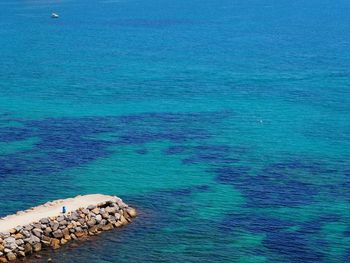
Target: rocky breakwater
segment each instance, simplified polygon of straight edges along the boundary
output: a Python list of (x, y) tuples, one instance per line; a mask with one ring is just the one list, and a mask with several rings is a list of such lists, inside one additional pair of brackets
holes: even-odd
[[(130, 222), (132, 218), (136, 216), (136, 210), (128, 206), (120, 199), (116, 197), (102, 198), (104, 201), (80, 207), (75, 209), (74, 207), (84, 202), (65, 202), (73, 199), (60, 200), (48, 203), (44, 205), (24, 211), (19, 212), (15, 215), (5, 217), (0, 220), (0, 262), (6, 262), (30, 255), (45, 248), (57, 249), (64, 245), (70, 241), (85, 237), (99, 234), (101, 232), (124, 226)], [(22, 219), (26, 222), (31, 218), (38, 218), (47, 211), (51, 211), (46, 214), (51, 214), (56, 210), (57, 215), (44, 217), (26, 224), (16, 226), (9, 229), (4, 233), (3, 230), (7, 220), (9, 221), (8, 226), (12, 225)], [(70, 203), (73, 208), (63, 214), (58, 212), (62, 205), (67, 205), (68, 209)], [(80, 196), (75, 198), (83, 200), (85, 196)], [(92, 198), (85, 198), (86, 202)]]

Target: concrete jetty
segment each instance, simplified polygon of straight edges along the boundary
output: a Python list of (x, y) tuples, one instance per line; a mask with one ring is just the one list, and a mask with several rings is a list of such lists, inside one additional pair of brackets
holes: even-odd
[[(0, 263), (11, 261), (40, 251), (46, 247), (56, 249), (72, 240), (98, 234), (102, 232), (123, 226), (131, 222), (131, 218), (136, 217), (137, 214), (135, 209), (128, 206), (119, 197), (97, 194), (93, 194), (52, 201), (42, 205), (18, 212), (0, 219)], [(65, 213), (61, 213), (64, 206), (65, 208)]]

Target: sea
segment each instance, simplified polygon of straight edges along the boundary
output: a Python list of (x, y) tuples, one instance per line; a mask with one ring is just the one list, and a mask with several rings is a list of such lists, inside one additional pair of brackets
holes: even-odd
[[(39, 254), (41, 258), (31, 257), (27, 262), (76, 262), (80, 263), (169, 262), (213, 262), (268, 263), (350, 262), (350, 1), (346, 0), (22, 0), (0, 0), (0, 217), (52, 200), (92, 193), (116, 195), (138, 210), (139, 217), (123, 229), (110, 231), (83, 241), (73, 242), (56, 251), (49, 250)], [(50, 18), (53, 11), (59, 15), (58, 19)]]

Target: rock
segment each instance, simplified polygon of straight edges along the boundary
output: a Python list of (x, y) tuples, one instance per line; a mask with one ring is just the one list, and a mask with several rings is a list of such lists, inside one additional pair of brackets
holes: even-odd
[(99, 214), (103, 215), (101, 214), (105, 213), (105, 208), (100, 208)]
[(98, 214), (95, 219), (96, 219), (96, 222), (99, 223), (101, 222), (102, 218), (102, 216)]
[(8, 260), (11, 261), (16, 260), (16, 255), (12, 252), (10, 252), (6, 254)]
[(14, 235), (14, 237), (16, 240), (19, 239), (23, 239), (24, 237), (24, 235), (20, 233), (18, 233)]
[(33, 250), (32, 246), (28, 243), (26, 243), (24, 247), (24, 250), (25, 254), (29, 255), (30, 254), (31, 254)]
[(4, 246), (0, 244), (0, 252), (4, 251), (5, 247)]
[(96, 207), (96, 209), (95, 207), (92, 211), (91, 209), (91, 212), (97, 215), (99, 214), (100, 210), (100, 209)]
[(131, 217), (133, 218), (137, 216), (137, 212), (136, 209), (129, 207), (126, 209), (127, 214)]
[(105, 210), (106, 213), (113, 214), (117, 212), (115, 211), (117, 211), (115, 207), (106, 207)]
[(75, 234), (77, 238), (80, 238), (86, 235), (85, 234), (83, 231), (77, 231)]
[(16, 233), (17, 232), (15, 228), (13, 228), (9, 230), (9, 232), (11, 235)]
[(87, 209), (83, 209), (82, 212), (83, 214), (87, 215), (91, 212)]
[(18, 226), (14, 228), (16, 229), (15, 230), (18, 232), (19, 232), (24, 228), (22, 226)]
[(64, 220), (66, 218), (63, 216), (59, 216), (55, 219), (59, 222), (60, 222)]
[(119, 220), (119, 222), (123, 225), (127, 225), (128, 223), (128, 222), (124, 216), (121, 216)]
[(68, 228), (64, 228), (63, 230), (62, 228), (62, 232), (63, 236), (68, 235), (69, 235), (69, 229)]
[(5, 247), (4, 252), (7, 253), (7, 252), (15, 250), (17, 248), (17, 244), (15, 243), (8, 243), (10, 244), (6, 244)]
[(77, 240), (77, 238), (75, 234), (70, 234), (70, 235), (73, 240)]
[(51, 240), (51, 247), (54, 249), (58, 249), (60, 246), (60, 240), (59, 239), (55, 239), (55, 238)]
[(0, 256), (0, 263), (7, 263), (8, 261), (6, 257), (4, 256)]
[(37, 243), (33, 245), (33, 248), (34, 252), (37, 252), (41, 250), (42, 248), (41, 243)]
[(22, 232), (25, 237), (27, 238), (31, 236), (31, 233), (29, 231), (25, 230), (22, 231)]
[(52, 231), (56, 231), (59, 227), (60, 226), (58, 222), (55, 222), (51, 224), (50, 225), (52, 229)]
[(30, 225), (26, 225), (25, 227), (24, 225), (24, 229), (27, 231), (31, 231), (34, 227)]
[(111, 206), (115, 208), (117, 212), (119, 209), (121, 208), (117, 205), (119, 204), (113, 203)]
[(96, 208), (96, 205), (89, 205), (87, 208), (87, 209), (92, 210)]
[(101, 202), (97, 204), (97, 207), (104, 207), (106, 204), (106, 202)]
[(24, 242), (31, 244), (29, 245), (33, 245), (37, 243), (40, 243), (40, 240), (37, 236), (33, 235), (29, 238), (23, 240), (26, 241)]
[(64, 226), (68, 225), (68, 222), (65, 220), (63, 220), (59, 222), (60, 226)]
[(107, 224), (107, 220), (106, 219), (102, 219), (100, 223), (102, 225), (106, 225)]
[(123, 215), (128, 222), (131, 222), (131, 218), (127, 212), (126, 211)]
[(110, 223), (114, 224), (116, 221), (115, 217), (111, 216), (110, 215), (107, 221)]
[(4, 240), (5, 247), (8, 247), (5, 245), (15, 243), (15, 238), (13, 237), (8, 237), (5, 239)]
[[(22, 246), (18, 246), (17, 249), (19, 251), (24, 251), (24, 247), (21, 245)], [(24, 246), (24, 243), (23, 244)]]
[(33, 228), (36, 228), (41, 229), (42, 227), (43, 226), (39, 223), (37, 222), (32, 224)]
[(116, 204), (121, 208), (125, 208), (128, 206), (122, 201), (123, 200), (117, 197), (115, 197)]
[(92, 226), (89, 230), (90, 231), (88, 232), (95, 233), (99, 230), (98, 229), (97, 225)]
[(108, 219), (109, 218), (109, 214), (105, 212), (105, 213), (102, 214), (102, 218), (104, 219)]
[(23, 251), (18, 251), (17, 254), (19, 257), (25, 257), (25, 252)]
[(40, 238), (42, 236), (43, 232), (41, 229), (41, 227), (40, 229), (38, 228), (34, 228), (32, 231), (32, 233), (36, 236)]
[(61, 244), (62, 245), (64, 245), (69, 242), (65, 239), (63, 238), (60, 240)]
[(105, 231), (106, 231), (110, 230), (114, 228), (112, 224), (110, 222), (109, 224), (102, 226), (102, 230)]
[(23, 245), (24, 243), (23, 239), (16, 239), (16, 245), (19, 246)]
[(43, 236), (41, 241), (43, 245), (47, 247), (50, 246), (51, 242), (51, 238), (46, 236)]
[(49, 235), (53, 232), (52, 231), (51, 227), (47, 227), (46, 229), (45, 227), (44, 234), (44, 235), (49, 236), (51, 236)]
[(40, 221), (41, 224), (49, 224), (49, 222), (50, 222), (48, 218), (42, 218)]
[(57, 230), (52, 233), (55, 238), (62, 238), (63, 236), (63, 234), (61, 230)]
[(74, 212), (70, 215), (70, 219), (76, 221), (77, 221), (79, 217), (77, 213), (78, 212)]
[(47, 236), (42, 236), (42, 237), (41, 241), (44, 242), (42, 241), (50, 242), (51, 240), (51, 238)]
[(90, 227), (94, 226), (96, 224), (96, 220), (94, 219), (89, 219), (91, 220), (87, 221), (87, 225)]
[(115, 213), (115, 215), (114, 215), (117, 221), (120, 219), (121, 215), (119, 213)]

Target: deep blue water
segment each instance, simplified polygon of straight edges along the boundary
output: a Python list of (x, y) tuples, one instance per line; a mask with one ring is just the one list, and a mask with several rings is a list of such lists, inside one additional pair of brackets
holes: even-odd
[[(342, 262), (350, 262), (350, 2), (339, 0), (304, 1), (212, 0), (146, 0), (1, 0), (0, 6), (0, 167), (0, 217), (50, 200), (88, 193), (116, 194), (138, 209), (140, 215), (132, 224), (121, 230), (112, 231), (84, 242), (73, 243), (55, 252), (44, 252), (41, 259), (29, 259), (34, 262), (45, 262), (49, 256), (56, 262)], [(59, 19), (50, 19), (52, 11), (61, 14)]]

